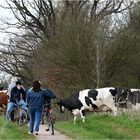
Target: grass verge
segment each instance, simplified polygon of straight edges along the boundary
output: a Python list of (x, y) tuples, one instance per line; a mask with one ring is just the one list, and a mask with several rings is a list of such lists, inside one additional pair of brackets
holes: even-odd
[(35, 138), (35, 136), (31, 135), (28, 134), (28, 127), (26, 126), (19, 126), (8, 121), (4, 118), (0, 117), (0, 139), (21, 139), (25, 140), (26, 139), (30, 139), (34, 140)]
[(106, 114), (102, 115), (96, 114), (94, 115), (90, 115), (86, 117), (86, 122), (84, 123), (82, 123), (81, 119), (78, 119), (76, 125), (73, 124), (73, 121), (66, 121), (56, 122), (55, 128), (61, 132), (69, 136), (74, 139), (140, 139), (140, 114), (136, 115), (124, 114), (120, 114), (120, 115), (116, 117), (109, 115)]

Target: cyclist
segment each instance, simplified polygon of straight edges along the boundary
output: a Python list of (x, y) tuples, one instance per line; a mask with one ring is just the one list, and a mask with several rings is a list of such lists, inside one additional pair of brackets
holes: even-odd
[(29, 132), (27, 133), (32, 134), (34, 131), (36, 135), (38, 135), (40, 122), (42, 117), (42, 113), (44, 100), (45, 97), (49, 99), (49, 98), (53, 99), (57, 97), (55, 95), (50, 93), (49, 90), (47, 90), (41, 89), (41, 83), (37, 80), (33, 82), (33, 86), (27, 93), (27, 102), (29, 110), (30, 120), (30, 125)]
[(8, 104), (6, 115), (6, 118), (9, 119), (9, 115), (11, 114), (9, 114), (14, 107), (15, 107), (17, 102), (18, 102), (18, 105), (21, 106), (22, 110), (23, 117), (25, 115), (26, 111), (26, 94), (24, 88), (23, 89), (22, 85), (20, 81), (16, 81), (16, 86), (15, 86), (11, 89), (11, 93), (9, 101), (10, 100), (10, 102)]

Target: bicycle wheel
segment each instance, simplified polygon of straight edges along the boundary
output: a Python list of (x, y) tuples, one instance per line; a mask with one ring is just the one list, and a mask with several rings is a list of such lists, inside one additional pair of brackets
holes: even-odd
[(49, 124), (49, 130), (52, 136), (53, 134), (54, 136), (54, 124), (55, 123), (51, 122)]
[[(22, 111), (22, 108), (16, 107), (14, 108), (9, 112), (8, 119), (13, 122), (19, 124), (17, 125), (22, 125), (26, 123), (27, 119), (27, 115), (26, 111), (23, 115)], [(12, 117), (11, 115), (12, 113)]]
[(45, 113), (43, 111), (42, 115), (41, 122), (43, 125), (44, 123), (45, 119), (44, 121), (45, 117)]

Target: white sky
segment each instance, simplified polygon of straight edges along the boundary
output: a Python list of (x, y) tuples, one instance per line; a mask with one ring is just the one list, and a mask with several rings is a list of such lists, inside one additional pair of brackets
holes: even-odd
[[(7, 9), (5, 9), (1, 7), (0, 6), (0, 42), (5, 42), (5, 44), (7, 40), (8, 42), (9, 36), (9, 35), (1, 32), (3, 32), (1, 29), (4, 28), (7, 30), (8, 28), (7, 29), (6, 25), (4, 25), (3, 21), (2, 23), (3, 19), (5, 21), (9, 20), (7, 21), (14, 22), (14, 17), (11, 11)], [(6, 1), (7, 0), (0, 0), (0, 5), (5, 6), (7, 6)], [(9, 31), (12, 31), (16, 29), (10, 28)]]
[[(0, 7), (0, 19), (1, 19), (2, 19), (3, 20), (7, 20), (7, 19), (11, 21), (15, 18), (14, 17), (11, 11), (7, 9), (2, 9), (4, 8)], [(1, 32), (1, 28), (5, 27), (6, 26), (0, 21), (0, 42), (5, 42), (6, 44), (9, 38), (8, 34), (2, 33)], [(0, 72), (0, 80), (2, 77), (6, 80), (9, 79), (10, 75), (8, 74), (4, 75), (6, 74), (2, 72)], [(0, 0), (0, 5), (5, 6), (6, 6), (6, 1), (4, 0)], [(12, 31), (14, 29), (11, 28), (10, 30)], [(1, 79), (0, 81), (1, 83)]]
[[(0, 19), (5, 20), (10, 20), (11, 23), (11, 21), (14, 22), (14, 17), (11, 11), (7, 9), (2, 9), (4, 8), (0, 7)], [(5, 26), (0, 20), (0, 42), (3, 41), (1, 42), (5, 41), (3, 42), (8, 41), (6, 40), (10, 37), (6, 34), (6, 35), (3, 33), (1, 33), (1, 28), (5, 27)], [(6, 0), (1, 0), (0, 1), (0, 5), (5, 6), (7, 6)], [(10, 27), (10, 31), (14, 31), (17, 29), (13, 28), (15, 29), (11, 28)], [(131, 0), (136, 2), (140, 1), (140, 0)], [(33, 0), (29, 0), (31, 1)], [(7, 0), (8, 1), (10, 0)]]

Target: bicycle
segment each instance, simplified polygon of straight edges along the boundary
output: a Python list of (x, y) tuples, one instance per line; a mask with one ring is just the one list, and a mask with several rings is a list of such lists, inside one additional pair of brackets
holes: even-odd
[(15, 98), (16, 102), (15, 107), (9, 112), (8, 116), (8, 120), (13, 121), (11, 122), (15, 122), (19, 125), (23, 125), (26, 124), (27, 120), (27, 114), (25, 110), (23, 115), (23, 108), (22, 110), (21, 106), (18, 105), (18, 100), (16, 99)]
[(54, 135), (54, 125), (56, 118), (52, 111), (52, 108), (50, 104), (48, 104), (50, 105), (46, 104), (44, 105), (43, 106), (43, 111), (42, 120), (42, 124), (44, 124), (44, 116), (46, 116), (47, 120), (48, 130), (46, 131), (50, 131), (51, 135)]

